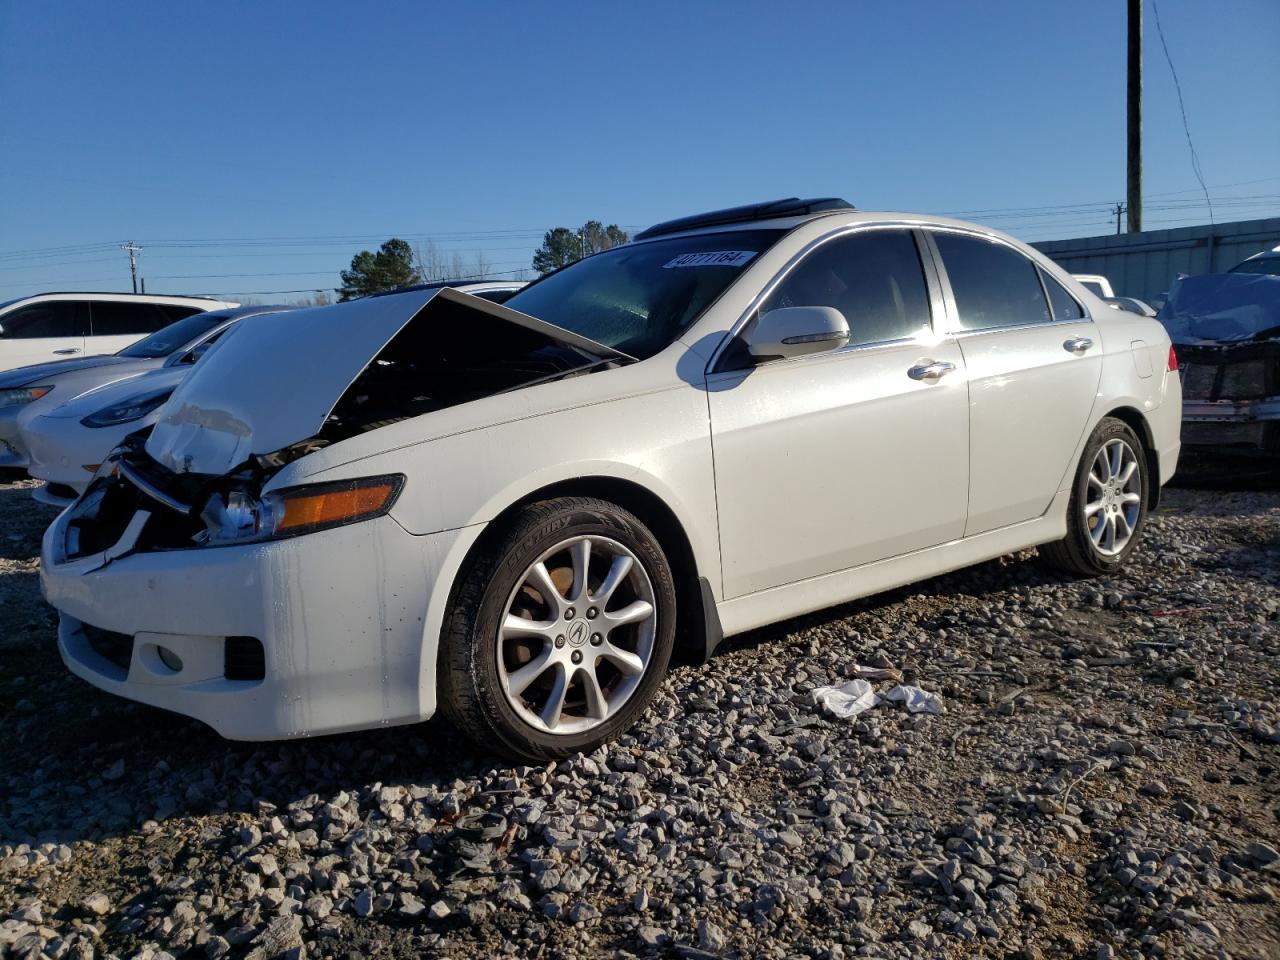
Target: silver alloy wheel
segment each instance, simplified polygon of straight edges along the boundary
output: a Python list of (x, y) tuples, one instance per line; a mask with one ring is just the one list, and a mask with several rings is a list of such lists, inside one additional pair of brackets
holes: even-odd
[(1142, 492), (1141, 464), (1132, 447), (1123, 439), (1114, 438), (1105, 442), (1096, 455), (1088, 475), (1086, 501), (1083, 507), (1083, 519), (1093, 547), (1100, 555), (1111, 557), (1122, 552), (1132, 537), (1140, 515)]
[(583, 535), (570, 538), (547, 550), (527, 568), (509, 597), (497, 639), (497, 663), (503, 695), (519, 716), (536, 729), (553, 734), (578, 734), (592, 729), (616, 714), (636, 690), (649, 666), (658, 629), (654, 588), (640, 559), (625, 545), (605, 536)]

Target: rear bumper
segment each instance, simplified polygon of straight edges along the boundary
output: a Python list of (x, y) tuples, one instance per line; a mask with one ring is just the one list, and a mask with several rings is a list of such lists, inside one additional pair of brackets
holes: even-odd
[(1189, 401), (1183, 404), (1182, 436), (1189, 454), (1213, 451), (1248, 457), (1280, 458), (1280, 396), (1248, 401)]

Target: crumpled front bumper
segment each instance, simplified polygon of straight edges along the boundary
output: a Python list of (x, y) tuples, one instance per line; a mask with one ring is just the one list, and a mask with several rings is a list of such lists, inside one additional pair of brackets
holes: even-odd
[(18, 406), (0, 408), (0, 468), (22, 469), (28, 467), (29, 457), (21, 439), (17, 423), (18, 413), (22, 408)]
[[(434, 642), (424, 643), (424, 623), (439, 565), (465, 531), (448, 531), (428, 536), (412, 536), (388, 516), (289, 539), (249, 545), (135, 551), (147, 520), (136, 515), (115, 546), (91, 556), (67, 559), (67, 527), (86, 503), (83, 499), (61, 514), (46, 533), (42, 550), (41, 590), (60, 615), (59, 650), (70, 671), (105, 691), (199, 719), (230, 739), (259, 740), (297, 737), (417, 721), (434, 712)], [(261, 644), (261, 675), (251, 680), (232, 666), (232, 638), (249, 638)], [(90, 640), (113, 636), (111, 657)]]

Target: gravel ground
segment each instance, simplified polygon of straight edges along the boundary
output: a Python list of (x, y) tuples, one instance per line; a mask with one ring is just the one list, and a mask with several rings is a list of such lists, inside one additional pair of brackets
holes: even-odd
[[(629, 956), (987, 957), (1280, 956), (1280, 715), (1274, 702), (1280, 676), (1280, 493), (1171, 490), (1129, 572), (1114, 579), (1075, 583), (1047, 574), (1022, 554), (735, 639), (708, 666), (676, 668), (640, 726), (606, 750), (547, 767), (512, 767), (468, 749), (443, 722), (280, 745), (228, 744), (196, 723), (106, 696), (67, 674), (56, 657), (54, 618), (38, 597), (38, 537), (53, 513), (30, 502), (22, 483), (0, 485), (0, 686), (0, 951), (17, 957), (166, 956)], [(852, 665), (892, 666), (945, 700), (944, 716), (913, 715), (888, 702), (853, 720), (834, 719), (812, 703), (811, 688), (845, 679)]]

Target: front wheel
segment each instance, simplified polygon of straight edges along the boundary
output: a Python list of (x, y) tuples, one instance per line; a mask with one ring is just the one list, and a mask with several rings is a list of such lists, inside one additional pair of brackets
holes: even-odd
[(442, 640), (438, 684), (442, 708), (455, 724), (479, 744), (523, 761), (540, 762), (592, 749), (628, 728), (651, 700), (666, 671), (674, 641), (676, 595), (668, 561), (653, 535), (637, 517), (607, 501), (574, 497), (535, 503), (519, 513), (502, 538), (474, 560), (459, 587)]
[(1040, 547), (1040, 555), (1051, 566), (1083, 576), (1094, 576), (1112, 573), (1120, 569), (1136, 547), (1146, 518), (1150, 481), (1144, 447), (1132, 428), (1119, 419), (1107, 417), (1101, 421), (1087, 443), (1079, 465), (1068, 508), (1067, 535), (1063, 540)]

